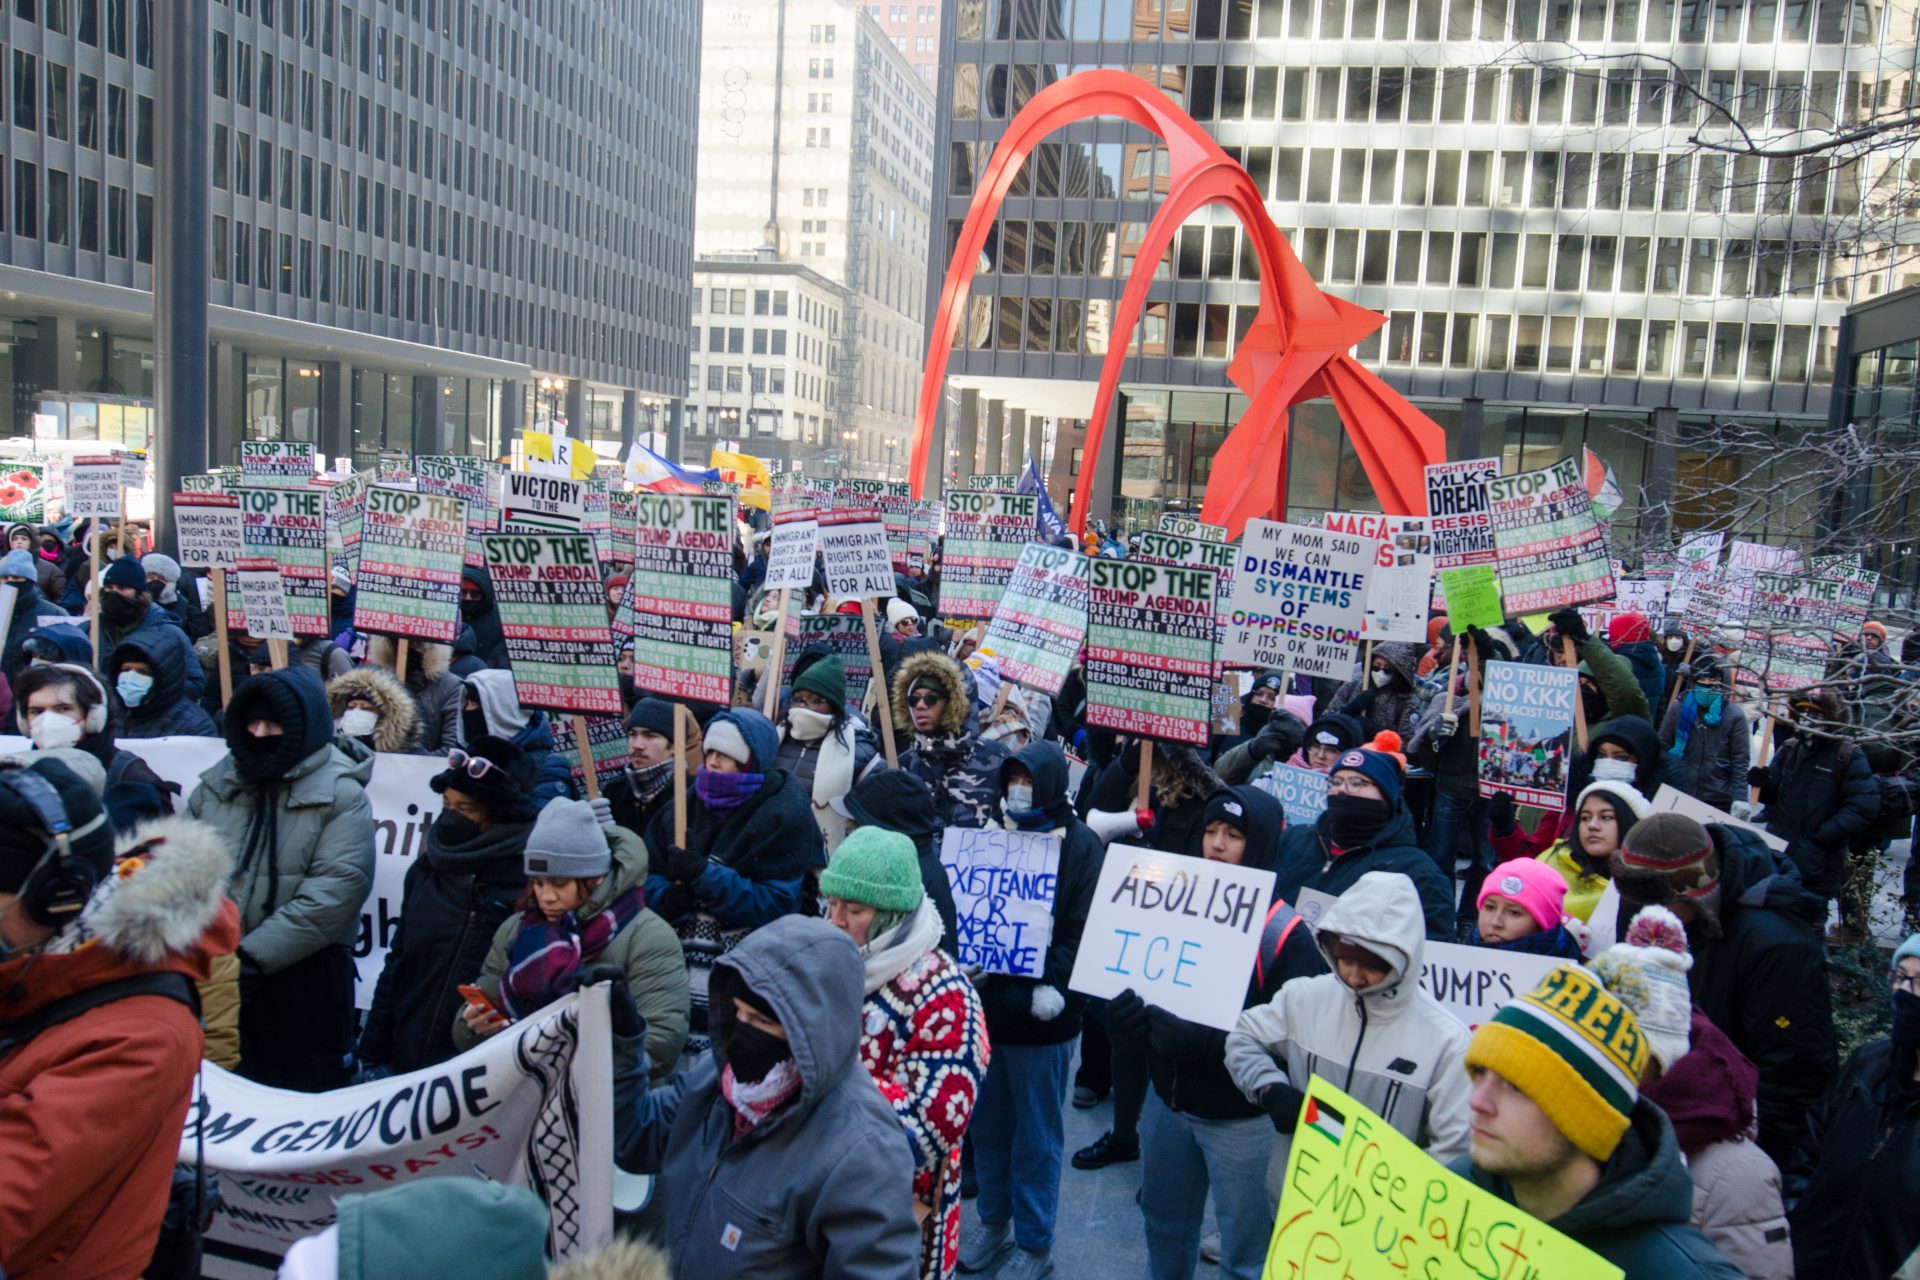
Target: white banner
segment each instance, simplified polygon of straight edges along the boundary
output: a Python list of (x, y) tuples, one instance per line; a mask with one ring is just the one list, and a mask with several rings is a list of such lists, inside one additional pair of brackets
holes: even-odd
[(205, 1165), (218, 1176), (222, 1204), (208, 1233), (204, 1276), (271, 1276), (288, 1246), (333, 1224), (337, 1196), (378, 1191), (433, 1177), (464, 1176), (530, 1189), (547, 1204), (551, 1216), (548, 1247), (555, 1260), (585, 1254), (606, 1244), (612, 1235), (612, 1050), (605, 993), (591, 990), (562, 998), (456, 1058), (421, 1071), (325, 1093), (308, 1094), (259, 1086), (207, 1062), (202, 1073), (203, 1110), (190, 1112), (179, 1159), (191, 1167), (203, 1136)]
[(1323, 524), (1327, 530), (1372, 540), (1377, 545), (1373, 570), (1368, 579), (1362, 632), (1364, 640), (1424, 643), (1434, 572), (1433, 542), (1427, 517), (1334, 512), (1326, 514)]
[(1424, 945), (1420, 984), (1440, 1005), (1471, 1029), (1490, 1020), (1500, 1008), (1534, 989), (1557, 965), (1572, 962), (1549, 956), (1427, 940)]
[(1714, 824), (1740, 828), (1755, 835), (1776, 851), (1785, 852), (1788, 841), (1751, 822), (1741, 820), (1667, 784), (1663, 783), (1650, 799), (1650, 812), (1675, 811), (1694, 819), (1703, 826)]
[(1306, 675), (1344, 679), (1352, 672), (1376, 546), (1364, 538), (1254, 518), (1247, 523), (1241, 548), (1237, 556), (1221, 633), (1220, 661), (1229, 665), (1281, 668)]
[(884, 525), (877, 507), (846, 507), (822, 513), (818, 524), (823, 564), (830, 594), (845, 599), (895, 598), (896, 583)]
[(963, 967), (1030, 978), (1043, 977), (1051, 937), (1052, 909), (1057, 885), (1061, 840), (1052, 833), (947, 827), (940, 846), (941, 863), (952, 886), (957, 920), (957, 958)]
[(1273, 872), (1113, 843), (1107, 850), (1070, 983), (1071, 990), (1108, 999), (1131, 987), (1144, 1001), (1190, 1021), (1230, 1031), (1241, 1013), (1275, 879)]

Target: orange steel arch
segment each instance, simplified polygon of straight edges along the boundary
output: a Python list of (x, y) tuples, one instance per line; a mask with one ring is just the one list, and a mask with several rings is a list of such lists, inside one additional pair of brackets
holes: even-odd
[[(944, 281), (923, 373), (913, 442), (911, 484), (920, 498), (947, 364), (965, 313), (975, 263), (1012, 182), (1035, 144), (1065, 125), (1097, 116), (1117, 116), (1149, 130), (1167, 142), (1171, 163), (1170, 192), (1149, 226), (1114, 320), (1085, 444), (1086, 457), (1097, 457), (1138, 317), (1146, 303), (1154, 268), (1183, 221), (1199, 208), (1218, 203), (1234, 213), (1254, 247), (1260, 270), (1260, 308), (1226, 373), (1251, 402), (1217, 453), (1200, 518), (1238, 534), (1250, 517), (1284, 518), (1288, 409), (1320, 395), (1332, 399), (1386, 512), (1413, 515), (1425, 510), (1423, 466), (1445, 458), (1443, 430), (1347, 354), (1350, 348), (1384, 323), (1383, 317), (1320, 291), (1266, 213), (1263, 197), (1246, 173), (1191, 118), (1155, 87), (1125, 71), (1097, 70), (1072, 75), (1037, 93), (1010, 123), (983, 171)], [(1072, 517), (1074, 529), (1084, 531), (1094, 468), (1088, 465), (1077, 478)]]

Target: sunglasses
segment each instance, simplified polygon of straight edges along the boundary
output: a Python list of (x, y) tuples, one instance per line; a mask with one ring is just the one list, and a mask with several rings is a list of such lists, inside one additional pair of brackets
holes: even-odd
[(910, 694), (907, 700), (910, 707), (921, 708), (930, 708), (938, 706), (944, 703), (947, 699), (936, 694), (926, 693)]
[(447, 763), (449, 769), (455, 771), (464, 771), (468, 777), (480, 780), (499, 767), (492, 760), (470, 755), (461, 749), (455, 749), (448, 752)]

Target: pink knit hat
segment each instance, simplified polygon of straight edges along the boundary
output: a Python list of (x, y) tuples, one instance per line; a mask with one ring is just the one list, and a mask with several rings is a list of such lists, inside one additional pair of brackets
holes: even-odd
[(1543, 931), (1552, 931), (1563, 919), (1563, 904), (1567, 889), (1566, 881), (1556, 870), (1530, 857), (1520, 857), (1496, 866), (1486, 877), (1475, 907), (1483, 905), (1489, 896), (1497, 895), (1516, 903), (1532, 917)]

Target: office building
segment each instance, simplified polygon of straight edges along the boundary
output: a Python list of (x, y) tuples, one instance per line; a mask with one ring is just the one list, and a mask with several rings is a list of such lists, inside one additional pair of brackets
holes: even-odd
[(912, 3), (866, 4), (866, 9), (909, 62), (923, 81), (936, 90), (939, 84), (940, 26), (941, 0), (929, 3), (916, 0)]

